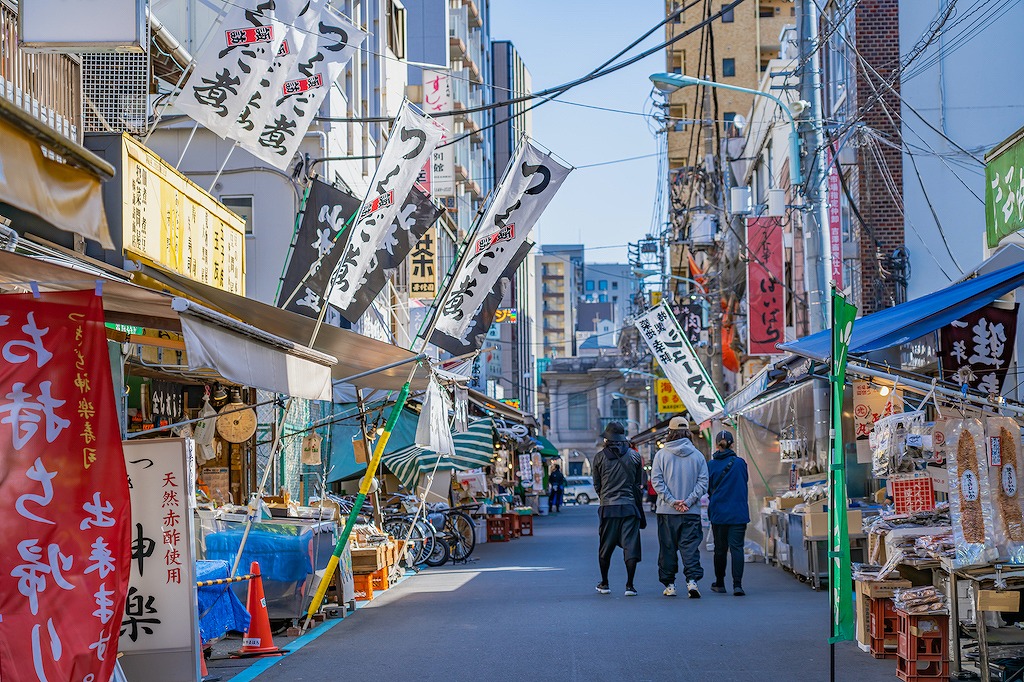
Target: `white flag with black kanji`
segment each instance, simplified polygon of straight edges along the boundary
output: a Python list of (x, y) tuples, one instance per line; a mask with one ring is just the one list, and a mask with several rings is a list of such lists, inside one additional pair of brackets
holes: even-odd
[(532, 231), (533, 227), (571, 170), (540, 150), (527, 140), (518, 150), (504, 176), (493, 201), (484, 215), (448, 292), (438, 308), (436, 330), (456, 339), (463, 338), (478, 309), (496, 285), (505, 268)]

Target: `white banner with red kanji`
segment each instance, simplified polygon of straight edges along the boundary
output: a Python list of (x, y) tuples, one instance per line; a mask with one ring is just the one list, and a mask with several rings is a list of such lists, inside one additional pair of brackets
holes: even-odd
[(90, 291), (0, 296), (0, 510), (0, 534), (6, 545), (0, 560), (0, 679), (26, 681), (65, 680), (107, 682), (113, 672), (129, 577), (130, 547), (129, 495), (110, 368), (101, 297)]

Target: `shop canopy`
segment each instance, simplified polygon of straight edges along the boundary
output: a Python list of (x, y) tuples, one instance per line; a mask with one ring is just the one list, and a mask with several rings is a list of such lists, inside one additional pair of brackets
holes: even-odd
[[(338, 358), (331, 372), (334, 380), (346, 379), (390, 365), (397, 365), (351, 382), (363, 388), (400, 390), (408, 376), (411, 366), (397, 363), (410, 362), (417, 356), (413, 352), (357, 333), (323, 323), (311, 348)], [(158, 285), (183, 294), (207, 306), (297, 344), (308, 345), (317, 320), (194, 281), (154, 265), (143, 264), (138, 274), (156, 281)], [(413, 390), (426, 389), (428, 372), (418, 372), (412, 386)]]
[[(361, 477), (366, 469), (366, 462), (356, 462), (352, 441), (362, 435), (356, 403), (348, 403), (339, 406), (342, 413), (352, 415), (331, 424), (331, 447), (327, 483), (353, 480)], [(419, 414), (413, 410), (406, 408), (401, 412), (385, 448), (385, 456), (414, 444)], [(367, 406), (368, 411), (380, 410), (380, 402)], [(388, 401), (384, 413), (386, 417), (389, 413), (393, 403)], [(370, 446), (372, 452), (372, 442)]]
[(489, 465), (494, 454), (493, 423), (492, 419), (481, 419), (471, 424), (466, 432), (453, 435), (455, 451), (452, 455), (441, 455), (415, 445), (384, 455), (383, 461), (408, 490), (415, 490), (420, 474), (429, 474), (433, 471), (464, 471)]
[[(950, 286), (944, 289), (858, 319), (854, 323), (849, 349), (851, 355), (862, 354), (898, 346), (935, 331), (966, 315), (979, 309), (1024, 284), (1024, 261)], [(778, 345), (781, 350), (824, 362), (831, 357), (831, 330), (826, 330), (792, 342)]]
[[(108, 322), (183, 333), (190, 365), (200, 377), (207, 374), (245, 385), (304, 398), (331, 400), (331, 366), (337, 361), (333, 356), (316, 351), (266, 331), (227, 317), (200, 305), (141, 287), (83, 263), (75, 265), (0, 251), (0, 292), (19, 293), (78, 290), (99, 287), (102, 293), (105, 316)], [(146, 343), (151, 337), (130, 335), (129, 342)], [(246, 362), (255, 363), (250, 367), (242, 366)]]
[(521, 411), (505, 403), (501, 402), (475, 390), (471, 389), (468, 392), (469, 401), (477, 406), (487, 413), (494, 417), (500, 418), (529, 426), (537, 426), (536, 419), (530, 414)]
[(533, 436), (533, 440), (540, 446), (539, 451), (542, 456), (547, 457), (558, 457), (559, 453), (558, 449), (553, 444), (550, 440), (540, 435)]

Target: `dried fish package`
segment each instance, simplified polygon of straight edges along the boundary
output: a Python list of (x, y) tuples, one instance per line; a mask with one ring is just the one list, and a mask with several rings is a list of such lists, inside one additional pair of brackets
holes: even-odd
[(951, 520), (956, 548), (954, 568), (988, 563), (998, 558), (989, 481), (984, 443), (985, 432), (981, 422), (976, 419), (950, 420), (947, 424), (946, 439), (951, 445), (948, 469)]
[(985, 422), (989, 485), (994, 503), (992, 507), (1000, 558), (1015, 564), (1024, 564), (1024, 493), (1020, 493), (1018, 478), (1021, 464), (1020, 447), (1020, 428), (1014, 419), (1006, 417), (988, 417)]

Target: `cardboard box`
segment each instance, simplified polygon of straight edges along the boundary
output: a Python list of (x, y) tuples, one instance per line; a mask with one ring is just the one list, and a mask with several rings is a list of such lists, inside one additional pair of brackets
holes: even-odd
[(787, 498), (783, 497), (775, 497), (771, 503), (771, 507), (778, 510), (786, 510), (791, 509), (803, 503), (803, 499), (798, 497)]
[[(829, 516), (828, 512), (811, 512), (803, 514), (803, 533), (805, 538), (827, 536), (829, 531)], [(847, 510), (847, 517), (849, 532), (858, 533), (862, 532), (862, 514), (861, 510)]]
[(1006, 591), (980, 590), (978, 597), (978, 606), (980, 611), (1011, 612), (1016, 613), (1020, 608), (1020, 602), (1021, 592), (1013, 590)]
[(859, 583), (863, 582), (865, 594), (872, 598), (892, 598), (898, 589), (908, 589), (912, 587), (911, 581), (902, 579), (898, 580), (874, 581), (856, 581)]

